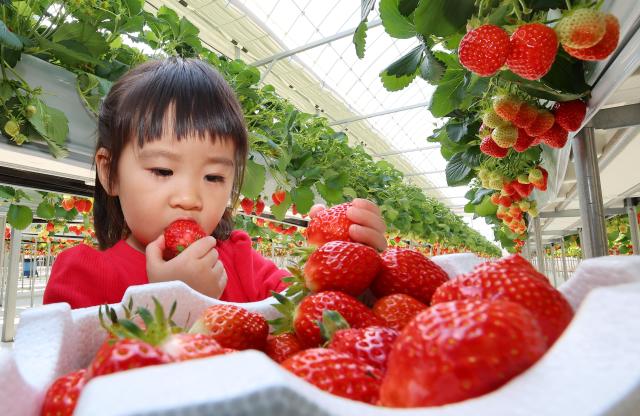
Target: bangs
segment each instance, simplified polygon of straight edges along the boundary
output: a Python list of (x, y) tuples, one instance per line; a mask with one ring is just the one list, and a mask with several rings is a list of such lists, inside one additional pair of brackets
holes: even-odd
[(136, 68), (138, 73), (131, 77), (130, 85), (123, 89), (119, 111), (115, 116), (114, 125), (116, 131), (131, 140), (136, 138), (139, 147), (143, 147), (145, 142), (156, 141), (165, 135), (180, 140), (186, 137), (209, 138), (214, 141), (220, 139), (232, 139), (239, 151), (247, 141), (247, 134), (243, 115), (233, 92), (221, 75), (207, 64), (197, 60), (188, 60), (177, 58), (170, 58), (163, 61), (149, 62)]

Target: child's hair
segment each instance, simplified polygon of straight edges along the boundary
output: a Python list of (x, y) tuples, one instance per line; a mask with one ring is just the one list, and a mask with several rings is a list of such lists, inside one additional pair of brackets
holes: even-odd
[[(241, 107), (233, 91), (220, 74), (208, 64), (199, 60), (172, 57), (167, 59), (149, 61), (132, 69), (113, 84), (101, 107), (98, 124), (98, 139), (96, 149), (105, 148), (110, 154), (108, 181), (111, 188), (116, 183), (118, 163), (123, 149), (129, 140), (137, 139), (137, 145), (142, 148), (145, 143), (161, 139), (165, 125), (173, 125), (175, 139), (180, 140), (192, 134), (202, 139), (221, 140), (232, 140), (235, 148), (234, 181), (231, 197), (232, 207), (237, 204), (248, 152), (248, 136)], [(108, 248), (127, 236), (128, 231), (118, 197), (109, 196), (96, 175), (94, 198), (94, 220), (96, 236), (101, 250)], [(232, 210), (228, 207), (212, 235), (217, 239), (223, 240), (228, 238), (233, 228)], [(164, 116), (173, 117), (168, 124)]]

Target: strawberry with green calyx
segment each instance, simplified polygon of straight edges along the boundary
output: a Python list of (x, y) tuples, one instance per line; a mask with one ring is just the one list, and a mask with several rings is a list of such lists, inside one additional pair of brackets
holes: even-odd
[(382, 383), (380, 394), (380, 405), (394, 407), (409, 407), (438, 406), (473, 398), (497, 389), (534, 364), (546, 352), (546, 345), (538, 324), (527, 309), (515, 303), (504, 301), (462, 300), (437, 304), (418, 314), (403, 330), (393, 346), (388, 360), (387, 371)]
[(336, 351), (343, 352), (380, 370), (383, 374), (386, 370), (386, 364), (389, 352), (393, 343), (398, 335), (397, 330), (380, 326), (372, 326), (364, 328), (350, 328), (348, 324), (338, 312), (329, 310), (323, 311), (322, 320), (320, 324), (321, 332), (326, 342), (325, 346)]
[(542, 171), (539, 166), (529, 170), (529, 173), (528, 178), (531, 183), (537, 182), (543, 179), (543, 175)]
[(511, 147), (516, 143), (518, 136), (518, 128), (510, 124), (497, 127), (492, 132), (491, 137), (493, 140), (499, 147), (507, 149)]
[(606, 31), (606, 26), (605, 15), (601, 12), (592, 8), (580, 8), (571, 10), (564, 16), (563, 16), (555, 27), (560, 43), (564, 46), (577, 49), (582, 49), (592, 47), (602, 40)]
[(342, 241), (353, 241), (349, 235), (349, 228), (353, 223), (346, 215), (347, 209), (353, 204), (349, 203), (343, 203), (321, 211), (310, 221), (306, 230), (306, 235), (308, 243), (313, 245), (320, 246), (328, 242), (337, 240)]
[(522, 174), (518, 175), (517, 179), (518, 183), (523, 184), (529, 184), (530, 182), (529, 177), (527, 172), (526, 174)]
[(512, 122), (516, 119), (519, 111), (522, 105), (524, 104), (522, 100), (513, 95), (507, 94), (505, 95), (499, 95), (493, 98), (492, 104), (495, 112), (498, 115), (503, 119), (507, 121)]
[(265, 352), (270, 358), (278, 363), (281, 363), (291, 356), (295, 354), (303, 349), (302, 345), (294, 333), (283, 333), (281, 334), (273, 335), (269, 335), (266, 342)]
[(490, 135), (482, 139), (480, 146), (480, 151), (485, 154), (491, 157), (498, 158), (503, 158), (507, 156), (509, 149), (498, 146), (495, 142)]
[(568, 54), (578, 59), (588, 61), (596, 61), (605, 59), (615, 50), (618, 45), (620, 34), (620, 27), (618, 19), (613, 14), (607, 14), (605, 17), (605, 23), (606, 27), (604, 36), (598, 43), (591, 47), (579, 49), (563, 45), (563, 47)]
[(241, 200), (240, 204), (242, 209), (244, 213), (248, 214), (248, 215), (252, 213), (254, 208), (254, 201), (246, 197)]
[[(537, 178), (537, 173), (533, 175), (538, 179), (531, 180), (531, 184), (538, 189), (542, 191), (546, 191), (547, 187), (548, 179), (548, 171), (541, 167), (539, 166), (535, 169), (538, 170), (542, 176), (541, 178)], [(532, 179), (531, 175), (531, 171), (530, 174), (530, 179)]]
[(214, 338), (222, 347), (240, 350), (252, 349), (263, 350), (265, 345), (269, 330), (267, 322), (263, 316), (257, 313), (251, 312), (239, 306), (227, 304), (219, 304), (208, 307), (190, 329), (189, 332), (194, 333), (207, 334)]
[(519, 196), (521, 198), (525, 198), (529, 197), (532, 192), (534, 187), (531, 183), (525, 184), (521, 183), (519, 180), (515, 180), (511, 182), (511, 186), (515, 189), (515, 191)]
[(313, 292), (318, 292), (328, 290), (338, 290), (354, 296), (359, 296), (367, 289), (380, 270), (381, 266), (381, 260), (375, 249), (359, 243), (344, 241), (331, 241), (317, 248), (308, 258), (304, 266), (304, 276), (305, 286)]
[(461, 64), (470, 71), (480, 76), (491, 76), (498, 72), (505, 62), (509, 52), (509, 36), (506, 31), (498, 26), (487, 24), (479, 27), (470, 31), (462, 38), (459, 48), (459, 59)]
[(358, 360), (346, 353), (324, 348), (312, 348), (297, 353), (282, 363), (283, 368), (322, 390), (338, 396), (375, 405), (378, 400), (380, 384), (382, 375), (380, 371), (366, 363)]
[(414, 297), (425, 304), (429, 304), (433, 293), (437, 287), (448, 280), (448, 276), (443, 269), (418, 251), (406, 248), (391, 247), (381, 254), (382, 268), (371, 287), (374, 294), (379, 297), (396, 293), (404, 293)]
[(71, 416), (73, 413), (80, 395), (87, 381), (86, 373), (87, 369), (80, 369), (64, 375), (55, 380), (48, 388), (46, 393), (44, 399), (40, 414), (42, 416)]
[(356, 328), (378, 325), (382, 323), (366, 306), (357, 299), (344, 293), (336, 291), (326, 291), (312, 294), (301, 299), (300, 296), (290, 299), (278, 293), (271, 292), (279, 303), (273, 306), (283, 315), (269, 322), (274, 329), (274, 334), (289, 332), (294, 332), (304, 347), (309, 348), (320, 346), (322, 341), (319, 325), (323, 311), (327, 309), (337, 311), (348, 322), (351, 327)]
[(558, 46), (558, 39), (554, 30), (540, 23), (527, 23), (519, 27), (510, 37), (510, 52), (506, 62), (508, 68), (517, 75), (528, 80), (536, 80), (542, 78), (550, 69), (555, 59)]
[(399, 293), (382, 297), (375, 302), (372, 309), (373, 313), (384, 322), (385, 326), (400, 331), (412, 319), (421, 311), (427, 308), (427, 305), (408, 295)]
[(508, 124), (506, 120), (499, 116), (492, 108), (486, 110), (483, 114), (482, 119), (483, 124), (487, 127), (493, 129), (499, 126), (503, 125)]
[(558, 124), (557, 120), (556, 123), (546, 132), (541, 135), (540, 138), (542, 142), (552, 148), (561, 149), (566, 145), (568, 138), (568, 132)]
[(543, 134), (553, 126), (555, 119), (552, 113), (544, 109), (540, 109), (542, 110), (538, 110), (536, 119), (530, 126), (525, 128), (526, 133), (533, 137), (537, 137)]
[(122, 371), (153, 365), (165, 364), (172, 361), (169, 355), (162, 351), (161, 349), (141, 340), (133, 338), (125, 338), (114, 340), (108, 340), (101, 346), (88, 368), (87, 379)]
[(566, 102), (557, 102), (554, 107), (555, 124), (559, 125), (564, 130), (573, 132), (579, 129), (585, 117), (587, 108), (586, 104), (580, 100), (574, 100)]
[(164, 231), (165, 245), (163, 256), (165, 260), (170, 260), (182, 252), (190, 245), (196, 241), (207, 236), (207, 235), (197, 222), (190, 220), (176, 220), (169, 225)]
[(550, 285), (546, 277), (538, 272), (522, 256), (514, 255), (496, 261), (479, 265), (470, 273), (456, 277), (439, 288), (434, 295), (433, 304), (463, 299), (505, 300), (520, 304), (529, 310), (538, 322), (548, 346), (551, 346), (569, 324), (573, 316), (573, 310), (562, 294)]

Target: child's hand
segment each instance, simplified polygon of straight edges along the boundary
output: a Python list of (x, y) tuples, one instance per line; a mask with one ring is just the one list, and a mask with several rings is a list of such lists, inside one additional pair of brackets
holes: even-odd
[(150, 283), (175, 280), (181, 280), (198, 292), (214, 298), (219, 298), (223, 292), (227, 282), (227, 276), (223, 265), (218, 257), (218, 252), (215, 248), (216, 242), (215, 238), (208, 236), (200, 239), (189, 246), (177, 256), (169, 261), (165, 261), (162, 254), (165, 248), (164, 236), (160, 235), (157, 239), (148, 244), (146, 248), (146, 265), (148, 278)]
[[(369, 200), (357, 198), (352, 201), (352, 205), (347, 211), (347, 215), (348, 219), (355, 223), (349, 227), (349, 234), (352, 240), (372, 247), (380, 251), (385, 251), (387, 244), (385, 236), (386, 228), (386, 224), (377, 205)], [(322, 205), (314, 205), (311, 209), (309, 214), (312, 219), (321, 211), (326, 208)]]

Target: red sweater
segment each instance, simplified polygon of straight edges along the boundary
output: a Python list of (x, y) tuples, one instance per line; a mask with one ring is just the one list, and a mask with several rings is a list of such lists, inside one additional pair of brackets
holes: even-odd
[[(83, 244), (66, 250), (59, 255), (54, 263), (49, 281), (45, 290), (43, 304), (66, 302), (74, 309), (93, 306), (106, 303), (116, 303), (121, 302), (126, 289), (130, 286), (149, 283), (147, 275), (145, 253), (139, 252), (122, 240), (110, 248), (102, 252)], [(276, 265), (263, 257), (251, 247), (250, 237), (243, 231), (233, 231), (228, 240), (218, 242), (217, 247), (219, 257), (225, 268), (228, 280), (226, 287), (220, 299), (232, 302), (249, 302), (258, 301), (268, 297), (272, 290), (279, 291), (285, 288), (281, 278), (290, 274), (286, 271), (278, 269)]]

